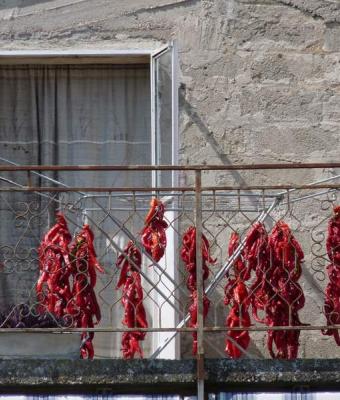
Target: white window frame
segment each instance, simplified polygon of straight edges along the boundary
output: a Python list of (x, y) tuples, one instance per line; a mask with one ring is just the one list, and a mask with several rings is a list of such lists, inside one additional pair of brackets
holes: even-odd
[[(0, 64), (12, 65), (23, 64), (94, 64), (149, 64), (150, 68), (151, 127), (151, 165), (158, 165), (156, 127), (157, 123), (156, 98), (157, 89), (155, 85), (157, 69), (157, 59), (167, 52), (171, 52), (171, 105), (172, 109), (171, 126), (172, 147), (171, 151), (172, 165), (178, 165), (178, 145), (179, 141), (178, 132), (178, 68), (177, 45), (174, 41), (156, 49), (107, 49), (103, 50), (81, 49), (59, 50), (0, 50)], [(168, 244), (166, 253), (167, 263), (167, 272), (175, 282), (176, 276), (175, 244), (177, 239), (176, 234), (177, 227), (168, 228), (167, 234)], [(162, 316), (158, 319), (158, 309), (154, 313), (154, 322), (163, 327), (175, 327), (178, 321), (174, 309), (167, 304), (162, 311)], [(179, 344), (178, 340), (173, 340), (162, 353), (159, 357), (173, 359), (179, 356)], [(168, 335), (168, 332), (159, 332), (154, 335), (153, 346), (154, 352)], [(157, 173), (152, 171), (152, 186), (158, 188)], [(172, 176), (172, 186), (177, 186), (178, 180), (177, 172), (173, 171)], [(172, 290), (175, 286), (163, 276), (165, 285)], [(165, 215), (170, 220), (175, 220), (175, 213), (171, 211)], [(171, 193), (162, 200), (167, 201), (172, 199)]]

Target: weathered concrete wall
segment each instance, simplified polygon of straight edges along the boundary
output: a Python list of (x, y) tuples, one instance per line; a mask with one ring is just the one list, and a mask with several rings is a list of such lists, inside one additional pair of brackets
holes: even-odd
[[(218, 164), (259, 162), (320, 161), (338, 161), (340, 117), (340, 1), (304, 0), (132, 0), (123, 2), (119, 0), (0, 0), (0, 45), (2, 49), (47, 48), (157, 48), (161, 43), (174, 39), (178, 39), (180, 66), (180, 159), (183, 164), (198, 163)], [(295, 171), (290, 174), (263, 172), (242, 174), (243, 182), (281, 182), (293, 181), (297, 175)], [(240, 175), (210, 174), (215, 183), (240, 181)], [(312, 181), (319, 173), (309, 171), (299, 174), (300, 183)], [(323, 355), (332, 355), (332, 341), (327, 351)], [(306, 333), (304, 343), (308, 345), (310, 335)]]
[(160, 42), (177, 39), (179, 44), (181, 71), (181, 119), (180, 156), (183, 163), (271, 162), (336, 160), (338, 152), (338, 133), (340, 117), (339, 100), (340, 64), (340, 18), (339, 1), (263, 0), (184, 0), (180, 1), (152, 0), (122, 2), (117, 0), (79, 0), (19, 1), (1, 0), (0, 5), (0, 44), (3, 49), (26, 48), (64, 48), (68, 46), (83, 48), (91, 47), (100, 48), (157, 47)]
[[(96, 360), (91, 362), (87, 361), (53, 360), (0, 360), (0, 384), (3, 393), (73, 393), (93, 393), (93, 395), (152, 393), (194, 394), (196, 387), (196, 362), (192, 360), (181, 361), (159, 360)], [(243, 391), (268, 390), (280, 390), (306, 393), (310, 390), (339, 390), (340, 376), (338, 360), (309, 360), (289, 362), (280, 360), (213, 360), (205, 360), (206, 392), (213, 392), (239, 390)]]

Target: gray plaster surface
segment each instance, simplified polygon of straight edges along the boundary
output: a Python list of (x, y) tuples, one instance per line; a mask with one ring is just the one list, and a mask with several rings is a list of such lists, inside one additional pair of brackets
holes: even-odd
[[(335, 0), (131, 0), (79, 0), (19, 1), (1, 0), (0, 5), (0, 48), (5, 49), (59, 49), (158, 48), (161, 44), (174, 39), (178, 41), (180, 69), (180, 163), (185, 164), (204, 164), (339, 161), (340, 95), (340, 2)], [(338, 171), (305, 171), (289, 173), (266, 172), (222, 173), (208, 174), (203, 177), (203, 184), (256, 184), (305, 183), (318, 179), (322, 173), (334, 174)], [(322, 324), (323, 284), (316, 280), (310, 265), (306, 262), (307, 296), (306, 316), (312, 309), (317, 317), (312, 322)], [(332, 338), (325, 338), (319, 333), (306, 333), (301, 336), (303, 355), (307, 357), (319, 356), (332, 357), (336, 356)], [(294, 211), (299, 240), (308, 245), (310, 216), (303, 207)], [(316, 217), (320, 211), (318, 205), (310, 213)], [(190, 183), (190, 176), (183, 176), (183, 182)], [(265, 347), (263, 336), (256, 341)], [(306, 254), (311, 250), (305, 245)], [(224, 307), (219, 314), (225, 313)]]

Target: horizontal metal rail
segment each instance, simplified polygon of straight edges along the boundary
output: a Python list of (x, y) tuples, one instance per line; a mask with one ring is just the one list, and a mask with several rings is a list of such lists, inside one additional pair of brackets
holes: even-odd
[[(152, 328), (136, 328), (104, 327), (100, 328), (96, 328), (0, 328), (0, 333), (9, 333), (13, 332), (24, 333), (70, 333), (93, 332), (110, 333), (133, 332), (137, 331), (144, 332), (175, 332), (179, 333), (192, 332), (196, 332), (197, 328), (184, 327)], [(292, 331), (296, 330), (307, 331), (333, 330), (340, 330), (340, 325), (315, 325), (283, 326), (269, 326), (263, 325), (265, 326), (235, 327), (226, 327), (220, 326), (212, 327), (206, 326), (203, 328), (205, 332), (216, 332), (237, 331), (251, 331), (258, 332), (271, 330), (272, 331), (278, 331), (287, 330)]]
[(257, 164), (250, 164), (214, 165), (149, 165), (70, 165), (22, 165), (18, 166), (0, 165), (0, 171), (182, 171), (194, 171), (198, 170), (203, 171), (212, 171), (223, 170), (227, 171), (236, 170), (262, 170), (295, 169), (313, 169), (336, 168), (340, 168), (340, 162), (329, 162), (327, 163), (279, 163)]
[[(143, 192), (153, 192), (157, 193), (160, 191), (172, 192), (173, 191), (192, 192), (196, 191), (194, 187), (152, 187), (148, 188), (144, 187), (34, 187), (26, 186), (22, 188), (0, 187), (0, 192), (10, 192), (14, 191), (31, 192), (78, 192), (82, 191), (87, 192)], [(222, 191), (241, 191), (250, 190), (248, 191), (257, 190), (289, 190), (296, 189), (294, 190), (305, 189), (340, 189), (340, 181), (338, 184), (318, 185), (293, 185), (289, 184), (285, 185), (266, 185), (234, 186), (202, 186), (202, 191), (209, 191), (213, 192)]]

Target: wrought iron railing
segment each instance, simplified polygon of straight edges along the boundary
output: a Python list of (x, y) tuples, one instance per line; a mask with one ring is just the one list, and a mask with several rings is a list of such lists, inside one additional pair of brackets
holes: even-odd
[[(203, 357), (230, 357), (230, 352), (225, 352), (226, 343), (243, 357), (260, 358), (269, 356), (266, 344), (269, 330), (276, 341), (275, 332), (286, 332), (285, 340), (290, 340), (289, 332), (301, 332), (298, 357), (334, 357), (334, 337), (322, 335), (327, 330), (339, 328), (336, 304), (333, 311), (333, 318), (325, 318), (325, 291), (329, 280), (326, 268), (331, 262), (326, 246), (329, 220), (334, 216), (333, 208), (340, 204), (339, 197), (340, 177), (334, 171), (340, 164), (289, 164), (235, 166), (188, 166), (184, 167), (116, 166), (30, 166), (6, 165), (0, 166), (1, 229), (0, 250), (0, 283), (2, 287), (0, 310), (3, 314), (0, 332), (97, 332), (94, 341), (96, 357), (121, 357), (121, 339), (123, 332), (136, 332), (136, 328), (128, 328), (122, 324), (124, 292), (117, 284), (121, 271), (115, 263), (129, 241), (143, 254), (140, 272), (148, 327), (138, 327), (138, 331), (146, 334), (143, 345), (145, 357), (191, 357), (193, 332), (197, 334), (197, 356), (199, 368), (199, 380), (203, 380)], [(77, 326), (71, 316), (62, 315), (64, 323), (49, 309), (46, 301), (37, 295), (37, 281), (39, 277), (39, 246), (45, 233), (54, 225), (56, 212), (61, 212), (65, 217), (72, 236), (80, 231), (84, 223), (89, 224), (94, 234), (94, 242), (98, 260), (104, 269), (104, 273), (98, 273), (95, 291), (101, 311), (101, 322), (93, 327)], [(261, 296), (254, 285), (257, 277), (256, 265), (251, 268), (248, 280), (237, 270), (236, 263), (242, 260), (248, 265), (246, 253), (249, 230), (257, 223), (262, 223), (269, 234), (278, 222), (284, 220), (304, 251), (304, 263), (294, 253), (292, 270), (301, 268), (302, 275), (293, 277), (290, 269), (283, 263), (286, 274), (279, 283), (266, 275), (262, 279), (272, 291), (266, 293), (274, 298), (271, 304), (281, 302), (288, 315), (281, 325), (276, 320), (269, 328), (266, 306), (259, 307), (259, 323), (252, 315), (253, 299)], [(167, 245), (164, 256), (157, 262), (141, 243), (141, 234), (152, 197), (161, 200), (165, 207)], [(132, 181), (138, 183), (138, 174), (161, 174), (180, 174), (181, 185), (167, 187), (130, 186), (117, 187), (110, 184), (109, 175), (118, 173), (134, 174)], [(192, 299), (188, 283), (188, 270), (181, 256), (183, 236), (190, 226), (196, 227), (195, 260), (196, 264), (194, 289), (197, 289), (197, 320), (193, 324)], [(224, 301), (227, 276), (229, 280), (230, 296), (242, 279), (247, 289), (247, 300), (238, 305), (241, 315), (249, 308), (250, 324), (239, 323), (226, 327), (226, 319), (235, 299), (226, 307)], [(15, 313), (40, 315), (43, 307), (55, 319), (56, 325), (50, 328), (34, 327), (27, 325), (9, 326), (9, 321)], [(100, 174), (106, 174), (106, 186), (68, 185), (90, 172), (92, 182), (101, 181)], [(209, 276), (204, 275), (201, 237), (203, 233), (210, 245), (211, 260), (207, 264)], [(250, 343), (246, 345), (231, 332), (250, 332)], [(228, 256), (228, 244), (233, 231), (241, 237)], [(285, 291), (302, 291), (289, 302)], [(209, 312), (205, 318), (204, 298), (210, 298)], [(300, 305), (298, 320), (294, 314), (303, 295), (305, 299), (304, 306)], [(269, 249), (268, 262), (271, 269), (273, 262), (273, 250)], [(69, 285), (75, 285), (74, 274)], [(47, 280), (43, 285), (43, 293), (48, 285)]]

